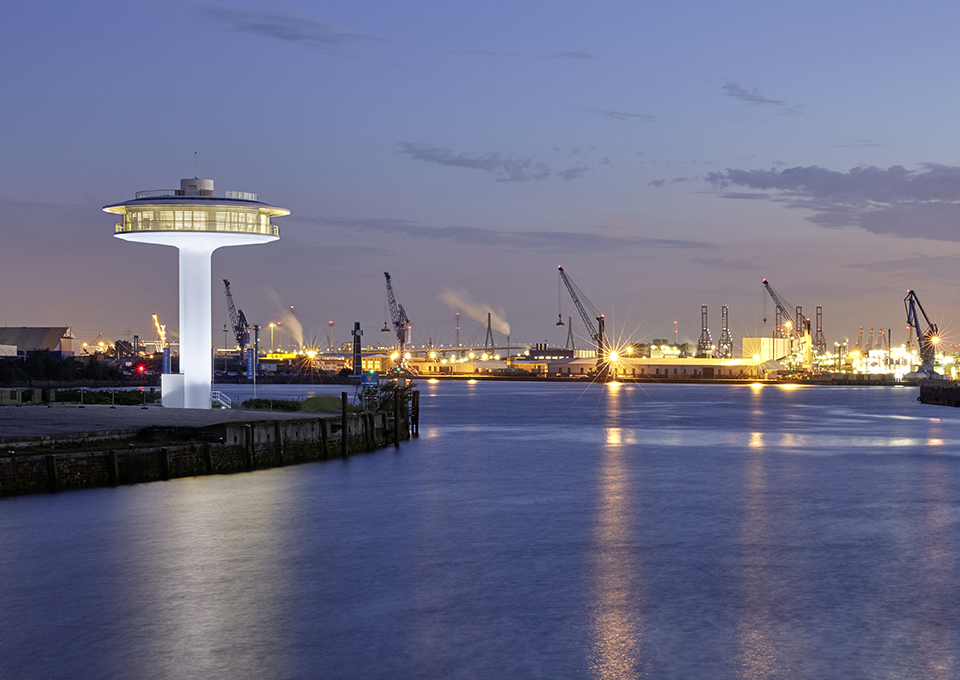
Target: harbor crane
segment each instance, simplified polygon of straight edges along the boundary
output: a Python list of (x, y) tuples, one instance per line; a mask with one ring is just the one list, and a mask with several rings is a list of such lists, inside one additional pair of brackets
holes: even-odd
[(250, 331), (250, 327), (242, 310), (238, 310), (235, 306), (228, 279), (222, 279), (225, 286), (226, 300), (231, 324), (241, 356), (243, 356), (247, 344), (249, 344)]
[(394, 331), (397, 337), (399, 345), (399, 365), (402, 366), (405, 360), (405, 347), (407, 340), (407, 335), (410, 329), (410, 321), (402, 305), (396, 300), (392, 286), (390, 274), (384, 271), (386, 282), (386, 288), (391, 319)]
[[(776, 337), (783, 337), (782, 326), (789, 322), (791, 327), (791, 335), (799, 339), (803, 338), (803, 330), (800, 323), (795, 324), (790, 322), (791, 316), (788, 303), (783, 299), (769, 283), (767, 279), (763, 279), (763, 283), (764, 287), (775, 304), (777, 315)], [(766, 322), (766, 314), (764, 313), (764, 322)]]
[[(565, 286), (587, 329), (589, 335), (597, 345), (597, 352), (600, 359), (605, 359), (604, 334), (604, 317), (567, 275), (562, 266), (558, 266), (558, 270), (560, 278)], [(598, 326), (594, 327), (591, 315), (596, 319)], [(562, 326), (562, 312), (560, 318)]]
[(166, 338), (166, 334), (165, 325), (159, 323), (157, 314), (153, 314), (152, 318), (154, 322), (158, 338), (155, 343), (156, 351), (161, 353), (168, 345)]
[[(936, 347), (940, 340), (938, 326), (929, 320), (914, 290), (909, 290), (904, 300), (908, 326), (912, 328), (916, 335), (921, 361), (920, 372), (932, 376), (934, 372), (934, 364)], [(920, 314), (926, 324), (926, 329), (921, 329)]]

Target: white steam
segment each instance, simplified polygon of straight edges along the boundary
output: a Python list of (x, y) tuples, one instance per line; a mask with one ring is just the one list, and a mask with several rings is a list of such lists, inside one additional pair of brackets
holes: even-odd
[(278, 346), (284, 346), (283, 338), (287, 337), (299, 348), (303, 348), (303, 332), (301, 324), (294, 315), (289, 307), (284, 307), (277, 294), (272, 290), (268, 288), (268, 295), (275, 304), (283, 310), (278, 314), (280, 318), (280, 325), (276, 326), (276, 331), (279, 335), (280, 339), (277, 343)]
[(470, 300), (468, 293), (464, 290), (455, 290), (445, 289), (440, 296), (442, 300), (452, 308), (465, 314), (475, 320), (486, 323), (488, 312), (490, 315), (491, 325), (493, 329), (505, 335), (510, 335), (510, 324), (506, 321), (504, 308), (497, 308)]

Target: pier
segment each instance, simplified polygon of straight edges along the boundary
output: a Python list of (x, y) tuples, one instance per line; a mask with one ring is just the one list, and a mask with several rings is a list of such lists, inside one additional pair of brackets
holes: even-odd
[(408, 439), (411, 431), (405, 418), (396, 419), (392, 413), (313, 414), (235, 409), (213, 410), (146, 408), (135, 406), (29, 406), (0, 408), (0, 497), (149, 482), (201, 475), (234, 473), (330, 459), (368, 452)]

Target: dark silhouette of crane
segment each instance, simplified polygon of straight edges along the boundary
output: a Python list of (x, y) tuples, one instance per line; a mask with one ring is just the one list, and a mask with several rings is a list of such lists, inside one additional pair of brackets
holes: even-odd
[[(777, 326), (775, 330), (775, 337), (788, 337), (792, 336), (802, 340), (803, 334), (803, 330), (799, 321), (800, 316), (798, 313), (798, 322), (794, 324), (791, 320), (792, 315), (788, 304), (769, 283), (765, 278), (763, 284), (765, 289), (774, 302), (777, 313)], [(788, 324), (789, 321), (790, 329), (789, 334), (784, 334), (783, 330), (783, 326)], [(764, 323), (766, 320), (766, 315), (764, 312)]]
[(407, 339), (407, 334), (410, 329), (410, 321), (402, 305), (396, 300), (392, 286), (390, 274), (384, 271), (391, 320), (399, 345), (399, 365), (402, 366), (405, 360), (405, 347)]
[[(558, 269), (560, 277), (583, 320), (589, 335), (597, 345), (597, 351), (599, 359), (604, 359), (605, 348), (604, 343), (604, 317), (567, 275), (561, 265)], [(597, 327), (593, 325), (591, 315), (597, 320)]]
[[(937, 324), (931, 322), (927, 316), (917, 296), (914, 291), (909, 290), (904, 302), (908, 325), (915, 330), (921, 361), (920, 371), (931, 377), (934, 373), (934, 364), (936, 347), (940, 340)], [(922, 329), (918, 315), (923, 315), (923, 320), (927, 325), (926, 329)]]
[(226, 299), (231, 325), (242, 357), (249, 342), (250, 332), (250, 327), (242, 310), (238, 310), (235, 306), (228, 279), (222, 279), (225, 286)]

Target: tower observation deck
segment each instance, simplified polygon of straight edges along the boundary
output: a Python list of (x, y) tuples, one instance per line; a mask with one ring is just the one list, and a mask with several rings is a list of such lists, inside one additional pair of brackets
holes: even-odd
[(210, 408), (212, 357), (211, 257), (214, 250), (228, 246), (263, 244), (278, 240), (280, 230), (270, 222), (272, 217), (288, 215), (291, 211), (260, 202), (256, 194), (234, 191), (215, 193), (213, 179), (182, 179), (179, 190), (139, 191), (133, 200), (107, 205), (103, 211), (123, 216), (123, 221), (116, 224), (115, 237), (132, 242), (173, 246), (179, 249), (180, 295), (180, 374), (163, 376), (163, 405), (169, 407)]

